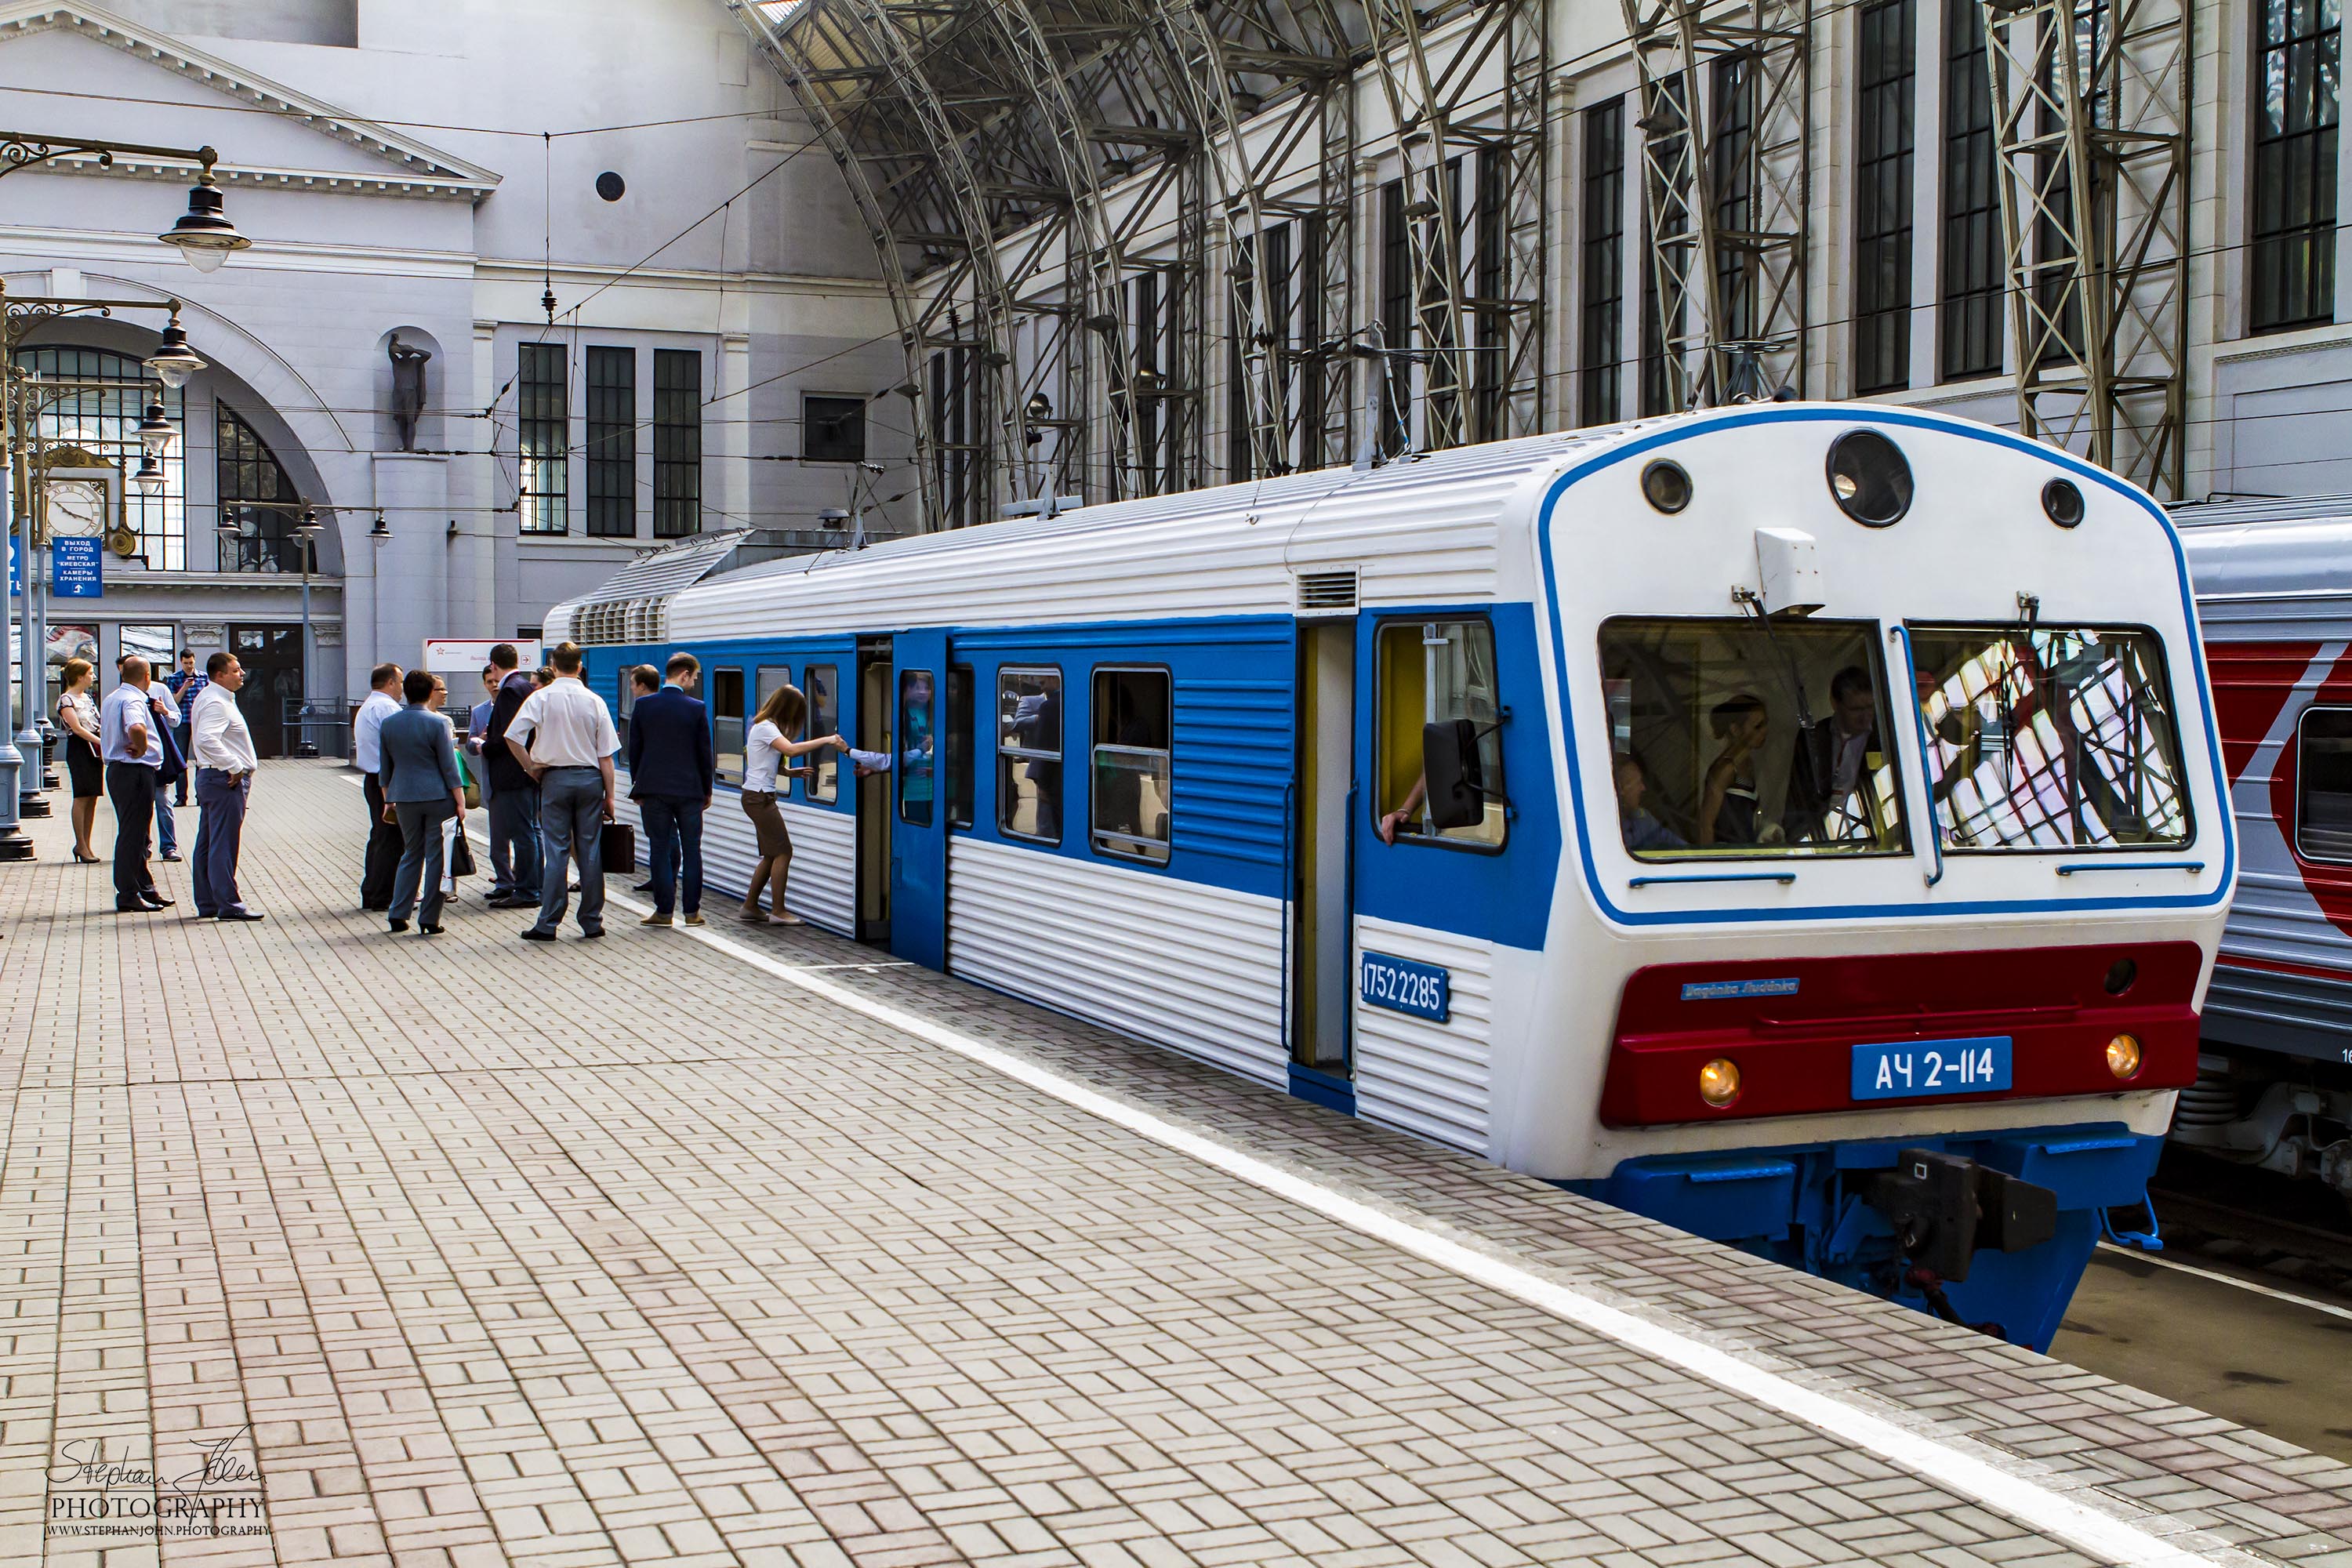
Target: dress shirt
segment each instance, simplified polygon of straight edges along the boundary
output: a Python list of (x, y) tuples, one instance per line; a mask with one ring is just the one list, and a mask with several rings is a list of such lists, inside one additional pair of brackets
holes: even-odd
[(373, 774), (381, 772), (382, 764), (379, 736), (383, 720), (402, 709), (402, 702), (385, 691), (372, 691), (360, 709), (354, 722), (353, 762), (361, 772)]
[[(110, 693), (102, 705), (100, 728), (102, 757), (109, 763), (125, 763), (161, 768), (162, 748), (146, 690), (124, 683)], [(134, 726), (145, 729), (149, 736), (144, 753), (134, 756), (129, 749), (128, 732)]]
[(238, 774), (254, 772), (258, 763), (250, 731), (232, 692), (210, 684), (199, 694), (193, 710), (193, 765)]
[(542, 767), (598, 766), (619, 751), (617, 733), (607, 706), (575, 676), (558, 676), (550, 685), (535, 691), (526, 699), (507, 731), (507, 738), (524, 744), (533, 763)]

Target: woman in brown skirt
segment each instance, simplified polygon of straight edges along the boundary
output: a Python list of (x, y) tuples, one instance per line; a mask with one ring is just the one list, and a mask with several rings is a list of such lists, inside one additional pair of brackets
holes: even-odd
[[(777, 688), (760, 707), (748, 737), (740, 801), (755, 829), (759, 859), (740, 916), (751, 923), (803, 924), (803, 920), (787, 912), (784, 900), (793, 846), (777, 799), (777, 781), (782, 760), (846, 744), (837, 733), (804, 741), (791, 739), (803, 726), (807, 712), (805, 697), (798, 689), (787, 684)], [(772, 914), (761, 913), (759, 900), (763, 883), (769, 888)], [(808, 769), (783, 769), (785, 777), (803, 775)]]

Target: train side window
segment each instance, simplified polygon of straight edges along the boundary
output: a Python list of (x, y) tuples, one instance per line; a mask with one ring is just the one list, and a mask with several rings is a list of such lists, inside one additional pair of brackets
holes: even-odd
[(2298, 854), (2308, 861), (2352, 862), (2352, 708), (2311, 708), (2299, 721), (2295, 797), (2295, 842)]
[[(748, 709), (749, 714), (757, 715), (773, 691), (791, 683), (791, 672), (788, 666), (761, 666), (755, 671), (754, 693)], [(788, 759), (780, 766), (774, 792), (778, 799), (789, 798), (794, 783), (787, 769), (804, 765), (800, 759)], [(803, 733), (795, 733), (785, 738), (797, 741), (805, 738)]]
[(973, 669), (968, 666), (954, 666), (948, 669), (946, 689), (946, 728), (940, 742), (945, 772), (947, 818), (952, 827), (971, 827), (973, 823), (973, 753), (974, 733)]
[(616, 730), (623, 757), (626, 758), (632, 716), (636, 695), (634, 673), (637, 666), (623, 665), (616, 672), (615, 710), (617, 714)]
[[(808, 733), (811, 737), (834, 734), (839, 726), (838, 686), (836, 666), (813, 664), (805, 668)], [(832, 804), (837, 800), (840, 758), (838, 752), (830, 749), (809, 754), (803, 762), (810, 770), (804, 783), (806, 798), (813, 803)]]
[[(1507, 832), (1500, 726), (1502, 717), (1493, 629), (1485, 620), (1395, 621), (1381, 626), (1377, 645), (1378, 784), (1375, 826), (1386, 842), (1446, 843), (1487, 849), (1501, 847)], [(1478, 760), (1486, 798), (1482, 820), (1463, 827), (1432, 831), (1428, 817), (1423, 750), (1425, 724), (1467, 720), (1477, 735)]]
[(998, 827), (1007, 837), (1058, 844), (1062, 837), (1063, 769), (1063, 677), (1058, 668), (1004, 668), (999, 670), (997, 772)]
[(899, 673), (899, 719), (896, 768), (899, 787), (899, 818), (911, 826), (929, 826), (933, 823), (936, 757), (934, 719), (935, 688), (933, 672), (913, 668)]
[(1172, 698), (1170, 674), (1162, 669), (1097, 668), (1093, 676), (1091, 787), (1091, 844), (1097, 852), (1164, 865), (1169, 860), (1172, 738)]
[(711, 670), (710, 710), (716, 772), (719, 779), (740, 785), (744, 763), (745, 710), (743, 671), (734, 668), (720, 668)]

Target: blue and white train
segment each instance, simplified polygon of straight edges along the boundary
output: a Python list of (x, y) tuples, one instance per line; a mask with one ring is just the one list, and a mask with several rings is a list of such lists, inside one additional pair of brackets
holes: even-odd
[[(1885, 406), (1757, 405), (1065, 512), (729, 571), (668, 594), (558, 606), (543, 632), (585, 642), (596, 688), (625, 707), (626, 668), (688, 648), (701, 658), (723, 770), (739, 768), (747, 714), (778, 681), (809, 693), (814, 727), (894, 759), (866, 778), (830, 760), (790, 791), (793, 908), (814, 922), (918, 962), (1880, 1294), (2045, 1347), (2097, 1237), (2135, 1221), (2176, 1094), (2196, 1076), (2197, 1018), (2234, 876), (2233, 830), (2189, 586), (2172, 525), (2147, 495), (2082, 462), (1984, 426)], [(714, 883), (740, 892), (752, 865), (750, 824), (722, 791), (707, 840)]]

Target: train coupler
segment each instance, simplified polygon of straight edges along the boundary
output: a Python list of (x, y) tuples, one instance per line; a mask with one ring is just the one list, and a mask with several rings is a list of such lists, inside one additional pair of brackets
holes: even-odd
[(1975, 1252), (1988, 1248), (2011, 1254), (2040, 1246), (2056, 1235), (2058, 1209), (2055, 1193), (1972, 1160), (1927, 1149), (1902, 1150), (1894, 1170), (1874, 1173), (1859, 1184), (1863, 1200), (1886, 1220), (1906, 1259), (1938, 1281), (1965, 1282)]

